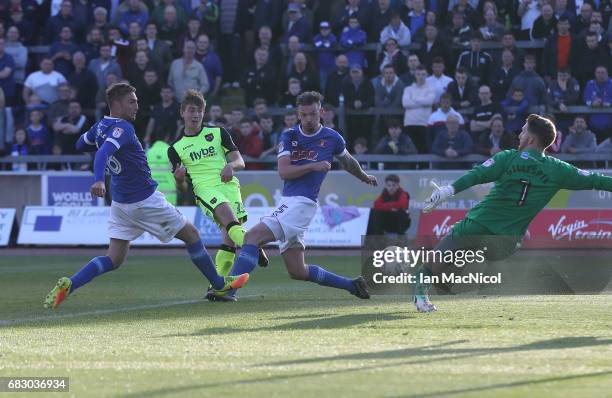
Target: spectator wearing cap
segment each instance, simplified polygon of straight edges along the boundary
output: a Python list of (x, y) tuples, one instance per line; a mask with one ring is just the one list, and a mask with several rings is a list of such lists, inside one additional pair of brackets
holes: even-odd
[(142, 0), (128, 0), (123, 4), (127, 4), (127, 9), (123, 10), (119, 9), (118, 14), (117, 23), (123, 34), (126, 35), (128, 34), (128, 28), (131, 22), (136, 22), (140, 27), (140, 33), (142, 33), (142, 30), (148, 21), (149, 15), (147, 7)]
[(493, 101), (498, 102), (504, 99), (512, 82), (519, 72), (519, 70), (515, 65), (513, 52), (508, 49), (504, 49), (501, 55), (501, 64), (495, 68), (490, 79), (491, 87), (493, 94)]
[(290, 3), (288, 7), (288, 19), (287, 24), (284, 28), (283, 41), (286, 44), (290, 36), (294, 36), (298, 37), (302, 43), (308, 43), (312, 36), (311, 29), (306, 20), (302, 14), (300, 4), (296, 3)]
[(59, 41), (54, 42), (51, 46), (49, 51), (49, 55), (54, 62), (55, 70), (61, 73), (65, 76), (67, 76), (71, 73), (73, 68), (72, 61), (72, 55), (79, 49), (73, 40), (73, 32), (69, 26), (64, 26), (61, 30), (59, 38)]
[(362, 68), (360, 64), (353, 64), (350, 69), (350, 73), (349, 77), (345, 79), (342, 88), (342, 92), (345, 98), (346, 105), (351, 109), (360, 110), (370, 108), (374, 103), (374, 89), (370, 80), (364, 77)]
[(607, 50), (598, 41), (596, 32), (587, 32), (583, 40), (575, 40), (572, 44), (570, 55), (570, 59), (571, 69), (574, 76), (583, 86), (587, 81), (592, 78), (596, 65), (605, 65), (607, 62)]
[(105, 43), (99, 47), (99, 57), (90, 61), (88, 69), (95, 74), (97, 79), (99, 88), (106, 88), (106, 78), (109, 74), (113, 74), (120, 78), (122, 77), (122, 71), (119, 65), (111, 56), (111, 44)]
[(427, 25), (425, 28), (425, 41), (421, 44), (419, 52), (419, 58), (422, 64), (430, 71), (432, 67), (433, 58), (442, 58), (445, 64), (450, 64), (450, 51), (443, 39), (439, 36), (437, 27), (433, 25)]
[(455, 72), (455, 79), (447, 86), (447, 91), (452, 97), (452, 107), (459, 110), (470, 107), (477, 103), (477, 91), (475, 85), (471, 80), (466, 69), (460, 66)]
[(415, 76), (416, 80), (413, 84), (405, 88), (402, 99), (402, 105), (405, 109), (404, 116), (404, 130), (415, 144), (420, 153), (427, 153), (426, 137), (427, 127), (427, 123), (432, 112), (432, 106), (434, 103), (437, 89), (426, 82), (427, 72), (424, 66), (421, 65), (416, 68)]
[(543, 75), (545, 79), (551, 79), (555, 77), (558, 70), (564, 69), (569, 67), (570, 59), (570, 51), (572, 47), (573, 38), (570, 32), (570, 21), (566, 16), (562, 16), (557, 22), (557, 28), (555, 33), (547, 40), (543, 50), (542, 67)]
[(517, 145), (517, 138), (516, 133), (509, 132), (504, 126), (503, 118), (499, 116), (492, 119), (490, 131), (483, 131), (480, 135), (477, 143), (475, 147), (475, 152), (487, 156), (493, 156), (500, 151), (510, 149), (516, 149)]
[(406, 57), (400, 49), (396, 40), (392, 38), (389, 38), (384, 45), (384, 51), (379, 54), (378, 59), (379, 70), (382, 74), (383, 68), (387, 65), (392, 65), (398, 75), (405, 73), (407, 66), (406, 67), (407, 61)]
[(340, 43), (343, 48), (347, 50), (347, 57), (350, 64), (358, 64), (364, 67), (365, 63), (365, 58), (364, 51), (357, 49), (366, 44), (366, 33), (360, 26), (359, 19), (354, 15), (349, 18), (349, 23), (343, 30), (341, 36)]
[(350, 18), (354, 17), (358, 19), (359, 25), (365, 29), (368, 28), (370, 21), (370, 13), (367, 7), (367, 0), (347, 0), (347, 5), (335, 14), (332, 21), (333, 28), (337, 31), (341, 31), (345, 27), (350, 24)]
[(470, 40), (470, 50), (461, 53), (458, 59), (457, 68), (462, 67), (468, 71), (476, 84), (486, 84), (491, 73), (492, 69), (492, 56), (487, 52), (481, 50), (482, 34), (478, 31), (474, 31)]
[(403, 83), (396, 74), (395, 69), (393, 65), (387, 64), (383, 69), (382, 74), (382, 78), (377, 80), (376, 84), (374, 85), (375, 101), (375, 106), (381, 108), (397, 109), (401, 108), (402, 95), (405, 87)]
[(420, 28), (425, 25), (425, 15), (426, 13), (424, 0), (413, 0), (411, 9), (406, 5), (402, 6), (403, 19), (405, 24), (409, 29), (412, 36), (414, 36), (418, 30)]
[(335, 58), (334, 53), (337, 48), (337, 38), (331, 31), (331, 27), (328, 21), (322, 21), (319, 26), (320, 29), (318, 34), (314, 37), (313, 42), (315, 49), (317, 49), (318, 61), (319, 79), (322, 91), (324, 90), (325, 84), (327, 77), (333, 70), (335, 66)]
[[(393, 15), (395, 14), (391, 6), (391, 0), (377, 0), (372, 8), (372, 12), (368, 32), (368, 42), (375, 42), (381, 38), (382, 32), (390, 23)], [(399, 13), (396, 18), (400, 18)], [(380, 42), (384, 44), (384, 41)]]
[[(605, 66), (600, 65), (595, 68), (595, 78), (587, 82), (583, 95), (583, 100), (586, 105), (595, 109), (609, 109), (612, 105), (612, 81)], [(602, 113), (600, 114), (591, 114), (589, 122), (590, 127), (597, 135), (600, 141), (610, 136), (612, 121), (612, 113)]]
[(53, 103), (58, 97), (58, 89), (59, 85), (66, 82), (65, 77), (60, 73), (54, 70), (54, 65), (52, 60), (48, 57), (44, 57), (40, 63), (40, 70), (39, 70), (28, 75), (25, 81), (22, 96), (25, 103), (29, 103), (28, 98), (29, 100), (30, 95), (35, 94), (43, 101), (49, 104)]
[(3, 91), (4, 95), (8, 100), (9, 105), (12, 104), (15, 96), (15, 90), (16, 84), (14, 76), (15, 64), (14, 60), (12, 56), (6, 53), (5, 48), (5, 39), (0, 37), (0, 87)]
[(335, 60), (335, 68), (328, 76), (325, 84), (324, 97), (327, 102), (335, 106), (339, 106), (339, 97), (342, 91), (342, 84), (349, 74), (349, 69), (348, 58), (343, 54), (339, 54)]
[(196, 43), (196, 51), (195, 58), (203, 65), (207, 75), (209, 83), (211, 86), (210, 95), (213, 97), (217, 97), (221, 88), (223, 73), (223, 69), (220, 58), (215, 51), (211, 48), (209, 36), (205, 34), (202, 34), (198, 36)]
[(246, 69), (241, 81), (241, 86), (245, 92), (245, 105), (252, 106), (256, 97), (264, 98), (270, 104), (274, 103), (276, 99), (278, 75), (276, 70), (269, 62), (269, 52), (264, 48), (257, 48), (254, 55), (255, 62), (254, 66)]
[(400, 47), (410, 46), (411, 42), (411, 34), (408, 28), (401, 19), (400, 14), (395, 12), (391, 17), (390, 23), (386, 25), (380, 33), (380, 43), (382, 44), (386, 43), (390, 39), (395, 39)]
[[(437, 155), (449, 159), (453, 159), (473, 153), (474, 147), (473, 141), (469, 134), (460, 128), (459, 119), (453, 115), (449, 115), (446, 122), (446, 129), (438, 134), (432, 146), (432, 152)], [(455, 168), (460, 167), (461, 163), (445, 163), (439, 168)]]
[(542, 105), (546, 103), (546, 86), (543, 79), (535, 72), (536, 66), (536, 61), (534, 56), (530, 54), (525, 56), (524, 65), (524, 70), (515, 77), (511, 85), (507, 94), (507, 98), (511, 98), (515, 89), (518, 88), (523, 92), (525, 98), (530, 106)]

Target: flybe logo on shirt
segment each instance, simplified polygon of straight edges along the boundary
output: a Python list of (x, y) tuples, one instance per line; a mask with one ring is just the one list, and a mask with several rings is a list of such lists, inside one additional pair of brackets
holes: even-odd
[(215, 148), (212, 146), (208, 147), (210, 148), (203, 148), (198, 151), (192, 152), (190, 152), (189, 156), (192, 161), (196, 161), (201, 159), (203, 158), (215, 156), (216, 154)]
[(291, 160), (294, 161), (307, 160), (316, 161), (318, 156), (318, 152), (317, 151), (307, 150), (293, 150), (291, 153)]

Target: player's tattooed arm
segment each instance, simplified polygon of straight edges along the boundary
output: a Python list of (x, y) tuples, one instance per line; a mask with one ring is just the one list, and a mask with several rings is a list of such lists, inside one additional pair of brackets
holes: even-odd
[(362, 169), (358, 161), (351, 155), (346, 151), (345, 154), (341, 156), (338, 156), (338, 160), (343, 169), (344, 169), (349, 173), (353, 175), (360, 180), (369, 185), (375, 186), (379, 185), (375, 176), (369, 175)]

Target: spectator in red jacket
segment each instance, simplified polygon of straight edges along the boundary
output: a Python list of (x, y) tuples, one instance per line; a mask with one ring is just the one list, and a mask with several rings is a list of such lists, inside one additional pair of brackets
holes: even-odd
[[(254, 128), (252, 122), (247, 118), (243, 118), (240, 122), (240, 134), (237, 135), (235, 143), (242, 155), (257, 158), (260, 156), (263, 151), (263, 142), (260, 137), (258, 130)], [(246, 169), (249, 170), (259, 170), (263, 169), (263, 164), (254, 164), (251, 162), (247, 162)]]
[(374, 203), (373, 209), (371, 209), (368, 224), (367, 235), (383, 235), (387, 233), (398, 234), (404, 234), (406, 230), (410, 227), (411, 221), (408, 211), (409, 199), (409, 194), (400, 187), (400, 181), (399, 176), (392, 174), (385, 177), (385, 187), (382, 192), (376, 199)]

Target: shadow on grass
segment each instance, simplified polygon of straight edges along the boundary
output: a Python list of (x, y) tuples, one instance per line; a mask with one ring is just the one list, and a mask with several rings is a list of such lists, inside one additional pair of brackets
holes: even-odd
[(234, 333), (257, 332), (288, 331), (310, 329), (342, 329), (351, 327), (370, 322), (376, 322), (376, 323), (388, 321), (405, 320), (413, 317), (402, 312), (396, 312), (394, 313), (376, 313), (354, 314), (321, 317), (317, 315), (310, 316), (306, 315), (297, 317), (298, 319), (303, 318), (308, 318), (305, 320), (301, 320), (284, 324), (264, 327), (250, 328), (216, 327), (203, 329), (192, 333), (180, 334), (173, 334), (156, 337), (158, 338), (206, 336), (213, 335), (225, 335)]
[[(120, 396), (126, 398), (141, 396), (153, 397), (158, 396), (167, 396), (221, 387), (234, 388), (238, 386), (262, 383), (286, 382), (286, 381), (319, 376), (328, 376), (403, 366), (417, 363), (421, 365), (426, 362), (445, 361), (475, 356), (504, 353), (539, 350), (577, 348), (612, 344), (612, 339), (600, 339), (590, 336), (545, 340), (506, 348), (485, 348), (449, 349), (448, 346), (465, 343), (466, 339), (448, 342), (437, 345), (408, 349), (382, 351), (369, 353), (344, 355), (295, 361), (278, 362), (259, 366), (279, 366), (293, 364), (321, 362), (333, 360), (358, 361), (370, 359), (384, 359), (403, 358), (407, 356), (442, 355), (441, 357), (426, 361), (421, 358), (387, 364), (378, 364), (342, 369), (286, 374), (278, 374), (273, 376), (193, 385), (170, 388), (163, 388)], [(484, 392), (498, 389), (519, 387), (612, 375), (612, 370), (545, 378), (521, 380), (513, 382), (475, 386), (444, 391), (432, 392), (427, 394), (399, 395), (396, 398), (403, 397), (407, 398), (426, 397), (450, 396), (475, 392)]]
[[(449, 346), (467, 342), (465, 339), (446, 343), (440, 346), (431, 346), (361, 353), (285, 361), (273, 362), (254, 366), (286, 366), (324, 362), (343, 361), (355, 361), (412, 357), (436, 357), (429, 360), (430, 362), (450, 360), (478, 356), (537, 350), (550, 350), (588, 347), (604, 345), (612, 345), (612, 339), (600, 339), (590, 336), (582, 336), (578, 337), (566, 337), (548, 340), (543, 340), (521, 345), (508, 347), (476, 348), (447, 348)], [(414, 363), (423, 363), (418, 360)]]

